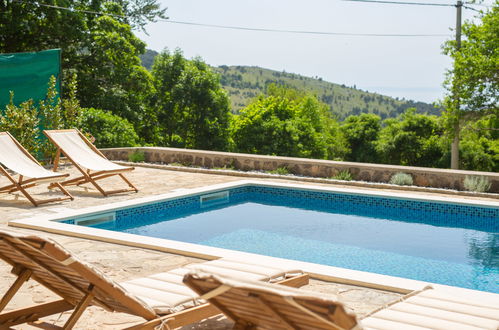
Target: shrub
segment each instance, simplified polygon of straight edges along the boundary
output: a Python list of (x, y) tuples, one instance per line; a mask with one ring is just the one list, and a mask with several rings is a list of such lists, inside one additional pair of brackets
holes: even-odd
[(136, 150), (128, 156), (128, 160), (131, 162), (144, 162), (145, 160), (145, 154), (143, 151), (139, 150)]
[(344, 170), (340, 171), (335, 175), (332, 177), (331, 178), (331, 179), (347, 181), (352, 181), (353, 179), (353, 177), (351, 173), (347, 170)]
[(35, 108), (32, 100), (25, 101), (18, 106), (14, 105), (13, 101), (14, 97), (14, 93), (10, 92), (10, 102), (6, 107), (4, 113), (0, 112), (0, 131), (5, 131), (9, 132), (17, 139), (19, 143), (27, 149), (30, 153), (35, 154), (39, 151), (40, 146), (38, 138), (40, 133), (39, 126), (39, 120), (37, 116), (37, 109)]
[(394, 174), (391, 178), (389, 182), (390, 184), (401, 185), (413, 185), (413, 180), (411, 175), (404, 173), (401, 172)]
[(134, 129), (133, 125), (127, 120), (104, 110), (91, 108), (83, 110), (81, 129), (85, 132), (90, 133), (95, 139), (96, 146), (100, 148), (115, 147), (133, 147), (138, 145), (139, 138)]
[(465, 189), (469, 191), (478, 192), (486, 192), (490, 189), (491, 185), (491, 184), (488, 178), (483, 176), (466, 176), (463, 183)]
[(282, 175), (286, 175), (290, 174), (290, 172), (288, 168), (284, 166), (285, 167), (278, 167), (278, 168), (274, 170), (268, 171), (268, 173), (273, 174)]

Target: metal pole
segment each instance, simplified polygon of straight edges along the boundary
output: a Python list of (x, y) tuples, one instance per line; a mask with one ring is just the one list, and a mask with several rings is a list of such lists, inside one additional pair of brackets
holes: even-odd
[[(459, 112), (460, 110), (460, 106), (459, 97), (456, 86), (453, 86), (454, 92), (453, 98), (455, 98), (456, 114), (457, 118), (454, 127), (454, 138), (451, 145), (451, 169), (459, 169), (459, 140), (460, 122), (459, 124), (460, 116)], [(461, 47), (461, 32), (462, 10), (463, 2), (460, 0), (458, 0), (456, 6), (457, 11), (456, 14), (456, 51), (459, 51)]]

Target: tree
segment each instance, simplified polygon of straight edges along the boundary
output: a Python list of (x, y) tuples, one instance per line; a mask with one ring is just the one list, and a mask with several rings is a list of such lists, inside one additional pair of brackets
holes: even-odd
[(176, 50), (173, 54), (166, 50), (156, 56), (152, 69), (156, 93), (151, 98), (151, 107), (155, 109), (158, 124), (156, 144), (162, 145), (213, 150), (226, 150), (228, 145), (230, 112), (229, 100), (226, 93), (221, 87), (218, 75), (213, 72), (210, 67), (199, 58), (188, 60), (184, 58), (181, 50)]
[(267, 88), (267, 95), (262, 95), (248, 106), (240, 111), (239, 115), (235, 117), (231, 130), (235, 151), (240, 152), (287, 156), (317, 158), (326, 159), (341, 158), (346, 152), (344, 140), (337, 123), (330, 117), (327, 105), (318, 101), (316, 97), (293, 89), (271, 85)]
[(465, 37), (459, 48), (455, 41), (448, 41), (443, 47), (444, 53), (452, 57), (454, 64), (452, 69), (447, 72), (446, 80), (444, 84), (448, 91), (443, 103), (446, 108), (445, 116), (447, 121), (447, 129), (454, 140), (452, 151), (454, 160), (452, 167), (456, 169), (459, 165), (459, 137), (461, 128), (466, 120), (474, 120), (486, 114), (491, 113), (497, 116), (499, 108), (499, 2), (496, 0), (491, 9), (481, 15), (481, 21), (475, 23), (468, 21), (463, 26), (463, 33)]
[[(82, 46), (86, 40), (85, 36), (99, 15), (90, 12), (104, 12), (106, 6), (113, 2), (123, 9), (121, 15), (112, 17), (134, 28), (143, 29), (147, 23), (166, 18), (166, 9), (161, 9), (157, 0), (44, 0), (42, 5), (35, 2), (3, 0), (0, 3), (0, 50), (4, 52), (14, 52), (33, 51), (50, 48), (62, 48), (64, 58), (70, 62), (83, 51)], [(67, 10), (55, 7), (69, 8)]]
[[(115, 114), (128, 120), (134, 124), (137, 132), (146, 138), (150, 138), (149, 129), (152, 124), (152, 115), (147, 107), (147, 100), (154, 91), (151, 74), (141, 65), (139, 55), (145, 51), (145, 44), (134, 36), (130, 26), (117, 20), (113, 17), (105, 15), (96, 18), (89, 32), (87, 52), (80, 56), (80, 61), (74, 65), (79, 78), (79, 96), (82, 107), (93, 107), (110, 110)], [(102, 9), (111, 13), (122, 14), (120, 7), (110, 2)]]
[(499, 118), (493, 114), (489, 114), (474, 122), (469, 124), (462, 129), (460, 146), (461, 162), (463, 169), (484, 171), (499, 172)]
[(381, 162), (390, 164), (399, 165), (434, 167), (441, 167), (442, 163), (445, 158), (445, 153), (442, 147), (441, 130), (437, 117), (425, 115), (416, 114), (414, 108), (408, 110), (396, 119), (388, 119), (384, 121), (384, 126), (380, 132), (378, 140), (376, 142), (376, 151), (378, 152)]
[[(153, 90), (149, 73), (142, 67), (138, 56), (145, 51), (145, 44), (133, 35), (132, 28), (143, 29), (147, 22), (160, 18), (165, 18), (165, 9), (161, 9), (157, 0), (119, 0), (115, 1), (101, 0), (43, 0), (45, 6), (25, 1), (12, 1), (0, 0), (0, 52), (8, 53), (13, 52), (38, 51), (43, 49), (62, 48), (63, 79), (66, 83), (71, 73), (77, 73), (79, 78), (79, 90), (78, 97), (83, 107), (93, 106), (109, 110), (134, 122), (136, 128), (146, 138), (153, 119), (144, 104)], [(71, 10), (60, 9), (53, 6), (68, 8)], [(104, 14), (95, 14), (89, 12), (98, 12)], [(68, 91), (63, 90), (64, 97)]]
[(375, 147), (375, 141), (377, 140), (379, 132), (381, 128), (381, 119), (378, 115), (370, 114), (362, 114), (359, 116), (348, 116), (341, 125), (341, 129), (349, 145), (350, 151), (346, 156), (346, 160), (357, 162), (369, 162), (374, 163), (378, 161), (378, 158)]

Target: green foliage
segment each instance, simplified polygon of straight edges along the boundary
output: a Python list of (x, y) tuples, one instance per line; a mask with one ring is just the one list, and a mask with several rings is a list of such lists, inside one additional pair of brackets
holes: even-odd
[(289, 175), (290, 173), (290, 172), (288, 168), (284, 166), (285, 167), (279, 167), (274, 170), (266, 171), (271, 174), (284, 175)]
[(128, 159), (129, 162), (144, 162), (145, 160), (145, 155), (144, 151), (139, 150), (135, 150), (133, 153), (129, 154)]
[(68, 77), (66, 87), (67, 92), (66, 94), (67, 96), (61, 100), (61, 106), (63, 110), (62, 115), (64, 123), (65, 128), (72, 129), (70, 128), (77, 129), (80, 127), (83, 113), (83, 109), (81, 108), (79, 100), (77, 98), (77, 75), (74, 73)]
[(414, 109), (410, 109), (397, 119), (388, 119), (384, 121), (385, 127), (383, 127), (379, 133), (379, 138), (375, 143), (377, 152), (379, 156), (379, 160), (384, 163), (399, 165), (434, 167), (444, 166), (445, 152), (441, 144), (442, 129), (439, 122), (435, 116), (431, 116), (416, 114)]
[(6, 107), (5, 112), (0, 111), (0, 132), (6, 131), (13, 135), (23, 147), (24, 147), (32, 154), (36, 154), (40, 147), (38, 138), (40, 133), (39, 126), (39, 122), (37, 110), (32, 100), (30, 100), (23, 102), (18, 106), (14, 106), (14, 93), (10, 92), (10, 102)]
[[(467, 21), (462, 27), (463, 38), (460, 49), (455, 41), (447, 41), (443, 47), (444, 53), (450, 56), (453, 60), (453, 66), (446, 74), (444, 85), (447, 90), (447, 94), (442, 103), (446, 109), (444, 113), (447, 134), (454, 139), (453, 159), (458, 160), (462, 147), (457, 148), (461, 129), (468, 122), (472, 122), (485, 115), (499, 113), (499, 80), (498, 76), (499, 68), (499, 1), (496, 0), (490, 9), (480, 13), (481, 20)], [(460, 165), (456, 162), (452, 165), (456, 167)], [(469, 158), (469, 154), (463, 156)]]
[(91, 134), (95, 139), (95, 144), (98, 148), (121, 147), (132, 147), (137, 145), (139, 139), (132, 124), (127, 120), (111, 113), (111, 112), (99, 109), (89, 108), (83, 112), (81, 128), (84, 132)]
[(362, 114), (359, 116), (348, 116), (341, 124), (341, 129), (349, 145), (350, 150), (346, 157), (348, 161), (373, 163), (377, 161), (377, 156), (375, 147), (375, 143), (378, 138), (379, 132), (381, 128), (381, 119), (379, 116), (372, 114)]
[(352, 175), (349, 171), (350, 170), (342, 170), (337, 173), (337, 174), (332, 177), (331, 178), (331, 179), (347, 181), (351, 181), (353, 180), (353, 176)]
[[(147, 106), (147, 100), (154, 91), (151, 74), (141, 65), (138, 55), (145, 51), (145, 44), (134, 35), (130, 26), (110, 16), (101, 16), (96, 18), (89, 32), (88, 56), (76, 65), (80, 82), (80, 99), (82, 107), (94, 107), (109, 110), (119, 116), (127, 119), (135, 125), (136, 130), (140, 132), (142, 136), (150, 138), (148, 130), (153, 125), (154, 119)], [(105, 10), (111, 14), (122, 14), (121, 8), (114, 3), (106, 3)]]
[(288, 86), (317, 96), (320, 101), (328, 105), (328, 109), (337, 119), (343, 119), (350, 115), (359, 115), (363, 113), (375, 113), (383, 118), (394, 117), (411, 107), (415, 107), (419, 113), (426, 113), (439, 114), (440, 110), (427, 103), (395, 99), (390, 97), (357, 89), (324, 81), (319, 78), (306, 77), (296, 74), (275, 71), (258, 67), (236, 66), (221, 66), (213, 69), (221, 75), (221, 83), (223, 87), (229, 93), (233, 111), (237, 113), (250, 104), (253, 100), (266, 91), (268, 85)]
[(188, 60), (184, 58), (180, 49), (172, 53), (165, 50), (155, 58), (152, 71), (156, 93), (151, 99), (152, 104), (157, 116), (156, 136), (158, 145), (214, 150), (226, 150), (229, 142), (229, 129), (230, 111), (228, 97), (221, 87), (218, 76), (199, 58)]
[(79, 128), (82, 111), (76, 98), (77, 87), (75, 74), (69, 81), (69, 97), (61, 101), (56, 88), (56, 78), (51, 76), (48, 83), (47, 95), (44, 100), (39, 102), (38, 110), (34, 105), (32, 100), (24, 102), (17, 108), (13, 103), (14, 93), (11, 91), (10, 103), (6, 108), (4, 115), (0, 115), (0, 130), (9, 131), (24, 146), (32, 153), (36, 153), (45, 161), (51, 162), (52, 158), (55, 153), (55, 148), (41, 132), (40, 128), (48, 130), (70, 128)]
[(391, 178), (389, 182), (390, 184), (399, 185), (413, 185), (413, 180), (411, 175), (406, 173), (400, 172), (395, 174), (391, 177)]
[[(457, 49), (455, 41), (448, 41), (444, 46), (444, 53), (451, 56), (454, 61), (453, 68), (447, 72), (447, 77), (445, 84), (449, 93), (446, 104), (450, 112), (490, 110), (499, 111), (499, 81), (498, 77), (499, 55), (499, 1), (496, 0), (490, 9), (481, 14), (481, 21), (467, 21), (462, 28), (463, 39), (460, 50)], [(455, 99), (456, 95), (459, 99), (459, 109)]]
[[(154, 117), (146, 106), (148, 97), (154, 92), (150, 75), (141, 65), (138, 55), (145, 51), (145, 44), (133, 34), (132, 27), (143, 28), (148, 21), (153, 21), (158, 17), (165, 17), (165, 9), (160, 9), (158, 0), (118, 0), (113, 2), (106, 0), (49, 0), (47, 4), (75, 9), (74, 11), (62, 10), (37, 5), (28, 1), (0, 1), (0, 53), (32, 51), (43, 49), (61, 48), (64, 84), (73, 72), (78, 74), (80, 85), (78, 97), (83, 107), (94, 107), (107, 109), (133, 122), (142, 136), (147, 137), (148, 130), (153, 126)], [(77, 10), (87, 10), (103, 12), (110, 15), (91, 15)], [(124, 15), (119, 17), (112, 15)]]
[(495, 172), (499, 172), (499, 118), (493, 114), (484, 117), (481, 119), (469, 124), (463, 128), (461, 135), (460, 152), (460, 167), (464, 169)]
[[(48, 85), (47, 94), (44, 100), (40, 101), (38, 110), (39, 110), (38, 114), (41, 126), (44, 130), (57, 130), (65, 128), (65, 119), (56, 87), (57, 79), (53, 76), (51, 76)], [(56, 147), (45, 137), (41, 137), (40, 140), (41, 157), (45, 160), (51, 161), (56, 151)]]
[(491, 184), (488, 178), (483, 176), (466, 176), (463, 183), (464, 187), (467, 191), (480, 192), (486, 192), (490, 190)]
[(343, 156), (346, 152), (344, 140), (338, 125), (330, 116), (325, 105), (312, 96), (295, 90), (270, 85), (267, 96), (261, 96), (235, 116), (232, 125), (232, 138), (234, 145), (234, 150), (239, 152), (325, 159), (330, 159)]

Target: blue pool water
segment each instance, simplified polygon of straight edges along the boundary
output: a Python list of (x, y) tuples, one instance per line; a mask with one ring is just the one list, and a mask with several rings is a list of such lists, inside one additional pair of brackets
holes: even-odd
[(499, 293), (499, 209), (364, 196), (257, 186), (233, 188), (222, 204), (218, 204), (216, 199), (201, 205), (199, 195), (166, 202), (116, 211), (116, 221), (94, 226), (116, 231), (193, 243), (359, 270)]

